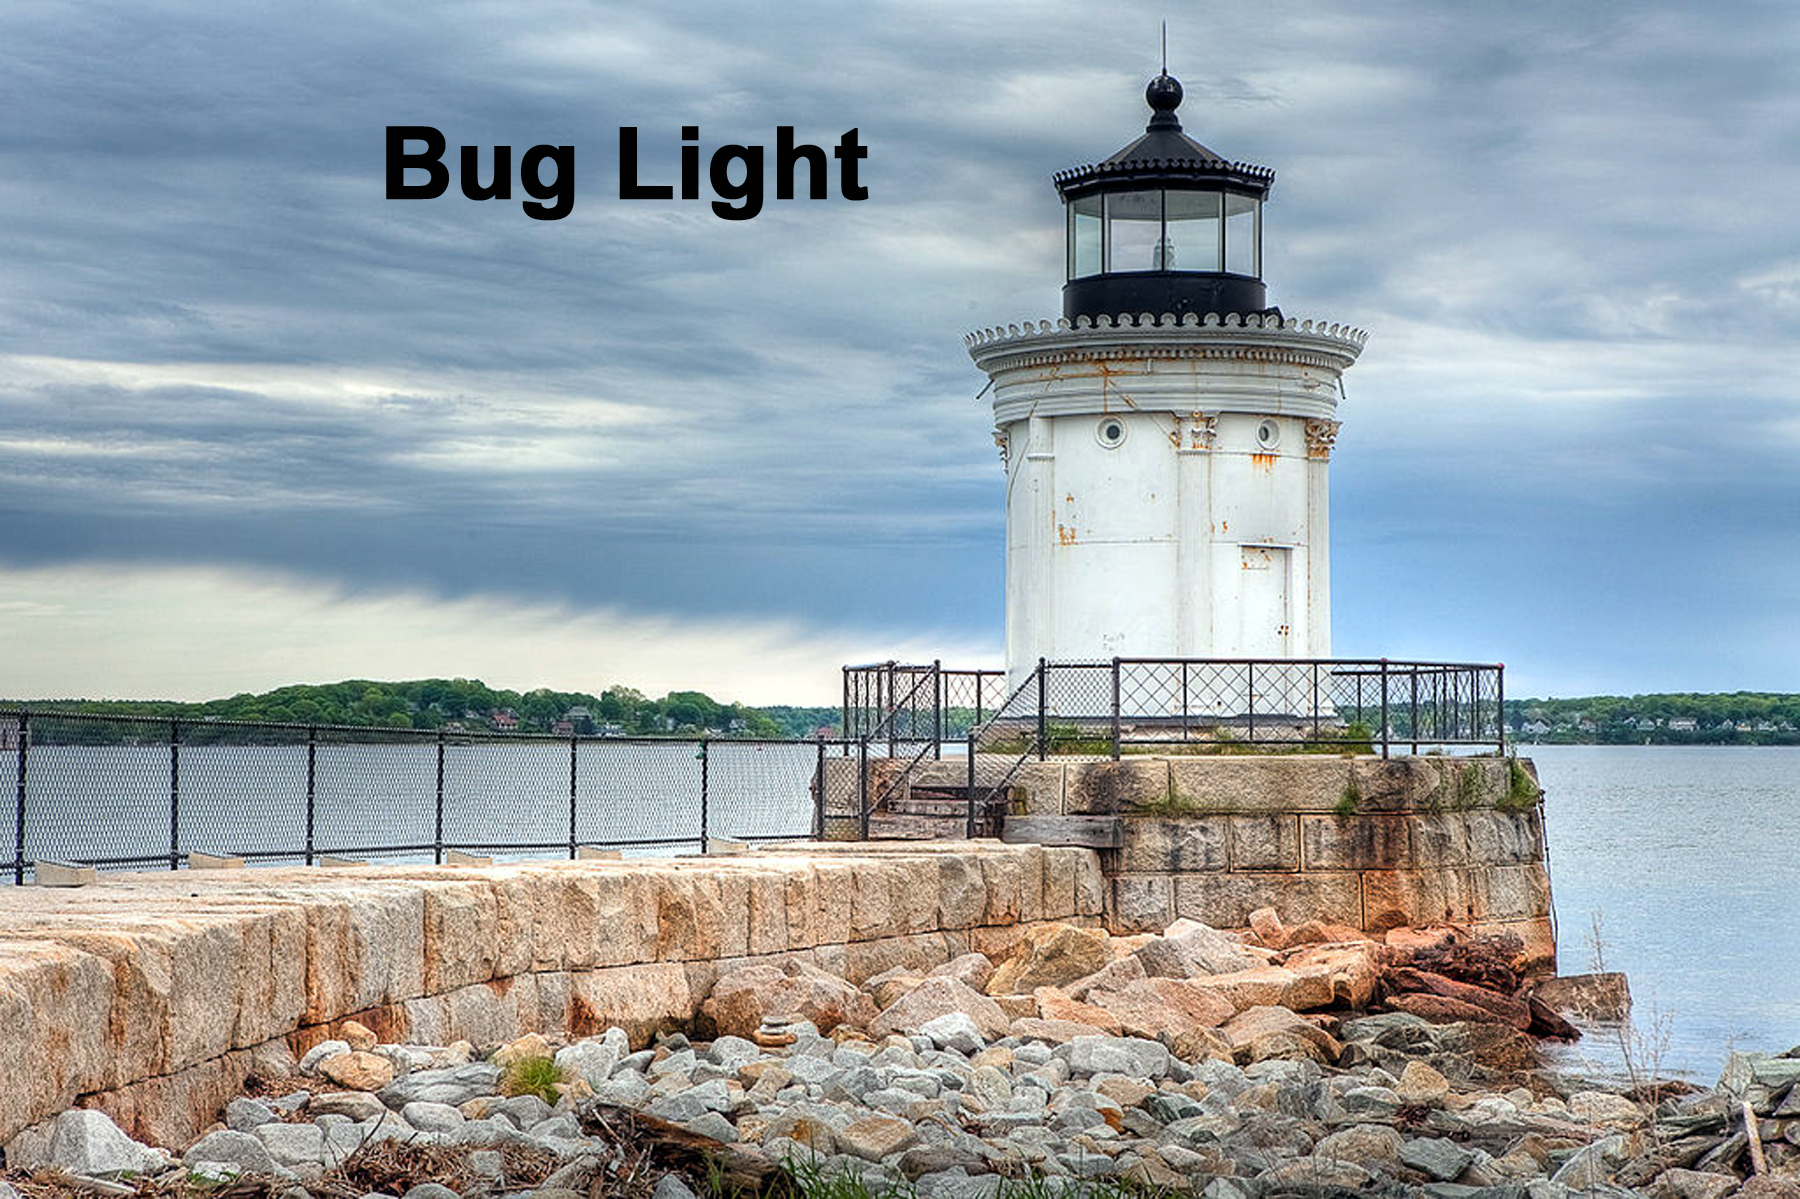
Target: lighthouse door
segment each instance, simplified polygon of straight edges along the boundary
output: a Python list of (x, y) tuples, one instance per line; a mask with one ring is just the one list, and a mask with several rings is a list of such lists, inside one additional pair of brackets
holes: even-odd
[(1289, 549), (1284, 547), (1241, 545), (1241, 569), (1239, 573), (1237, 655), (1252, 658), (1277, 658), (1289, 656), (1292, 638), (1289, 586)]

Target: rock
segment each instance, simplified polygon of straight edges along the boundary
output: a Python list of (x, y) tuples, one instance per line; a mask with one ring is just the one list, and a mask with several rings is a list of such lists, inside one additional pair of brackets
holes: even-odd
[(1530, 1018), (1530, 1024), (1527, 1031), (1536, 1036), (1573, 1041), (1579, 1039), (1581, 1034), (1579, 1029), (1552, 1009), (1536, 996), (1532, 995), (1525, 998)]
[(288, 1176), (289, 1172), (278, 1165), (263, 1141), (253, 1134), (219, 1129), (202, 1138), (187, 1150), (182, 1160), (190, 1166), (202, 1162), (227, 1164), (243, 1173), (264, 1176)]
[(1432, 1107), (1441, 1106), (1449, 1093), (1450, 1085), (1444, 1075), (1424, 1061), (1412, 1060), (1407, 1063), (1394, 1089), (1403, 1105), (1419, 1107)]
[(462, 1199), (455, 1190), (436, 1182), (422, 1182), (407, 1189), (401, 1199)]
[(924, 976), (907, 967), (895, 967), (866, 979), (862, 987), (873, 999), (878, 1008), (886, 1008), (920, 984)]
[(1408, 955), (1421, 950), (1435, 950), (1459, 939), (1462, 935), (1461, 931), (1451, 926), (1439, 925), (1421, 927), (1399, 926), (1389, 930), (1381, 937), (1385, 944)]
[(986, 1040), (972, 1018), (961, 1012), (951, 1012), (927, 1021), (919, 1027), (918, 1031), (929, 1039), (940, 1049), (950, 1049), (968, 1055), (973, 1055), (985, 1047)]
[(1342, 1051), (1341, 1044), (1315, 1025), (1283, 1007), (1259, 1006), (1241, 1011), (1222, 1027), (1221, 1031), (1233, 1048), (1234, 1058), (1241, 1064), (1276, 1058), (1303, 1056), (1328, 1065), (1336, 1062)]
[(244, 1097), (238, 1097), (231, 1100), (225, 1107), (225, 1123), (229, 1129), (239, 1132), (248, 1132), (260, 1125), (273, 1122), (278, 1119), (275, 1110), (260, 1100)]
[(1041, 986), (1055, 986), (1073, 982), (1098, 971), (1111, 961), (1108, 936), (1104, 931), (1061, 924), (1048, 924), (1029, 927), (1023, 938), (1017, 954), (995, 970), (986, 987), (988, 994), (1029, 993)]
[(502, 1073), (499, 1067), (487, 1062), (472, 1062), (467, 1065), (417, 1072), (397, 1079), (380, 1090), (379, 1097), (390, 1109), (399, 1110), (407, 1103), (417, 1101), (441, 1103), (457, 1106), (479, 1096), (496, 1094)]
[(350, 1051), (350, 1047), (345, 1041), (333, 1039), (322, 1042), (315, 1046), (299, 1059), (298, 1068), (304, 1074), (316, 1073), (316, 1067), (321, 1061)]
[(657, 1183), (653, 1190), (652, 1199), (697, 1199), (693, 1191), (675, 1174), (665, 1174)]
[(1738, 1188), (1738, 1180), (1735, 1175), (1676, 1168), (1665, 1171), (1656, 1178), (1650, 1189), (1653, 1199), (1720, 1199)]
[(869, 1026), (872, 1035), (880, 1037), (893, 1033), (917, 1032), (925, 1022), (943, 1015), (959, 1012), (972, 1020), (986, 1040), (994, 1040), (1006, 1034), (1009, 1023), (1004, 1013), (993, 1000), (973, 990), (954, 978), (941, 976), (924, 980), (920, 985), (877, 1016)]
[(433, 1132), (450, 1132), (462, 1126), (467, 1119), (458, 1108), (446, 1104), (429, 1102), (413, 1102), (405, 1105), (400, 1114), (407, 1124), (418, 1130)]
[(1114, 990), (1119, 989), (1131, 982), (1147, 977), (1142, 962), (1134, 953), (1115, 960), (1099, 971), (1058, 988), (1073, 999), (1084, 1002), (1093, 990)]
[(1040, 1019), (1085, 1024), (1111, 1035), (1121, 1035), (1122, 1031), (1118, 1018), (1103, 1007), (1074, 1000), (1057, 987), (1038, 987), (1033, 992), (1034, 1015)]
[(1358, 1194), (1370, 1190), (1375, 1177), (1367, 1170), (1351, 1162), (1328, 1157), (1303, 1157), (1297, 1160), (1263, 1170), (1255, 1179), (1266, 1193), (1285, 1193), (1279, 1189), (1299, 1185), (1315, 1189), (1309, 1193), (1330, 1193), (1329, 1188)]
[(1168, 1041), (1169, 1048), (1174, 1056), (1186, 1063), (1198, 1063), (1206, 1060), (1234, 1062), (1233, 1045), (1217, 1028), (1193, 1027), (1176, 1032)]
[(880, 1161), (890, 1155), (900, 1153), (919, 1144), (919, 1135), (910, 1122), (889, 1116), (877, 1114), (866, 1116), (836, 1130), (836, 1140), (841, 1151), (871, 1161)]
[(1491, 1011), (1460, 1000), (1428, 993), (1406, 993), (1387, 996), (1384, 1002), (1393, 1010), (1410, 1013), (1437, 1025), (1458, 1022), (1505, 1023)]
[(1462, 1051), (1467, 1053), (1479, 1065), (1493, 1070), (1512, 1071), (1533, 1069), (1538, 1063), (1538, 1049), (1530, 1037), (1508, 1026), (1496, 1024), (1470, 1024), (1463, 1027), (1459, 1039)]
[(490, 1062), (503, 1070), (519, 1062), (553, 1057), (553, 1050), (546, 1038), (537, 1033), (530, 1033), (504, 1045), (490, 1056)]
[(74, 1174), (95, 1177), (125, 1174), (150, 1174), (160, 1169), (169, 1160), (162, 1152), (132, 1140), (103, 1112), (88, 1108), (62, 1112), (52, 1123), (47, 1152), (47, 1163)]
[(1123, 1035), (1153, 1039), (1174, 1036), (1193, 1029), (1217, 1027), (1233, 1016), (1237, 1010), (1233, 1003), (1216, 992), (1181, 979), (1158, 977), (1135, 981), (1116, 991), (1090, 991), (1091, 1002), (1114, 1016)]
[(1193, 924), (1177, 935), (1166, 936), (1145, 944), (1132, 954), (1148, 977), (1192, 978), (1253, 969), (1265, 965), (1262, 960), (1246, 952), (1243, 946), (1206, 925)]
[(1646, 1123), (1645, 1114), (1637, 1104), (1621, 1095), (1600, 1091), (1576, 1092), (1568, 1098), (1567, 1105), (1571, 1116), (1582, 1123), (1630, 1128)]
[(321, 1060), (317, 1067), (318, 1072), (333, 1083), (355, 1091), (376, 1092), (394, 1079), (394, 1064), (386, 1058), (368, 1052), (352, 1051)]
[[(1459, 981), (1428, 971), (1404, 967), (1390, 967), (1383, 974), (1384, 987), (1391, 993), (1398, 991), (1416, 992), (1450, 999), (1488, 1013), (1487, 1019), (1500, 1021), (1524, 1032), (1532, 1023), (1529, 1006), (1526, 1002), (1490, 989)], [(1414, 1010), (1392, 1003), (1390, 998), (1390, 1005), (1405, 1010)]]
[(380, 1043), (377, 1034), (356, 1020), (345, 1020), (339, 1028), (339, 1038), (344, 1041), (351, 1051), (364, 1052), (372, 1051)]
[(1315, 920), (1309, 920), (1285, 930), (1286, 948), (1292, 949), (1300, 946), (1320, 944), (1350, 945), (1359, 943), (1373, 944), (1366, 932), (1351, 926)]
[(1358, 1010), (1364, 1009), (1372, 998), (1381, 973), (1371, 945), (1364, 943), (1351, 945), (1339, 944), (1320, 944), (1301, 949), (1287, 955), (1282, 965), (1306, 975), (1314, 970), (1323, 970), (1330, 986), (1331, 1005), (1348, 1007)]
[(1405, 1165), (1426, 1174), (1435, 1181), (1445, 1182), (1452, 1181), (1463, 1173), (1475, 1156), (1471, 1151), (1446, 1138), (1422, 1138), (1405, 1142), (1399, 1149), (1399, 1159)]
[(808, 964), (795, 962), (782, 967), (760, 962), (734, 970), (719, 978), (700, 1010), (720, 1034), (743, 1037), (761, 1045), (766, 1043), (756, 1035), (766, 1022), (802, 1017), (821, 1033), (829, 1033), (841, 1025), (865, 1028), (876, 1016), (876, 1007), (869, 997), (848, 982)]
[(980, 953), (969, 953), (957, 957), (928, 971), (926, 977), (953, 977), (976, 991), (985, 991), (987, 985), (995, 971), (994, 963), (985, 955)]
[(1074, 1038), (1056, 1051), (1056, 1056), (1067, 1063), (1071, 1073), (1078, 1076), (1090, 1076), (1098, 1074), (1123, 1074), (1135, 1079), (1160, 1079), (1168, 1074), (1171, 1060), (1168, 1049), (1158, 1042), (1141, 1038), (1087, 1035)]
[(1541, 980), (1530, 987), (1529, 995), (1536, 998), (1558, 1013), (1585, 1019), (1620, 1023), (1628, 1017), (1631, 1009), (1631, 999), (1627, 977), (1623, 973), (1606, 972), (1563, 976)]
[(323, 1115), (340, 1115), (358, 1122), (378, 1118), (388, 1112), (388, 1107), (376, 1095), (365, 1092), (348, 1091), (325, 1093), (314, 1096), (307, 1105), (308, 1114), (315, 1117)]
[(1403, 1138), (1394, 1128), (1386, 1125), (1364, 1123), (1344, 1128), (1319, 1140), (1313, 1151), (1315, 1158), (1331, 1158), (1366, 1166), (1376, 1166), (1391, 1174), (1400, 1167)]
[(1205, 986), (1230, 1003), (1235, 1011), (1264, 1006), (1279, 1006), (1294, 1010), (1311, 1010), (1329, 1006), (1333, 1001), (1331, 977), (1325, 967), (1313, 966), (1301, 971), (1278, 966), (1260, 964), (1252, 968), (1198, 977), (1194, 981)]
[(564, 1077), (584, 1079), (590, 1087), (597, 1087), (609, 1079), (618, 1065), (621, 1056), (621, 1045), (601, 1040), (584, 1040), (558, 1050), (554, 1057), (555, 1064)]
[(309, 1165), (324, 1166), (326, 1161), (325, 1131), (314, 1124), (271, 1124), (259, 1127), (253, 1135), (262, 1143), (277, 1164), (290, 1168)]
[(1007, 1036), (1030, 1042), (1041, 1042), (1058, 1046), (1068, 1044), (1077, 1038), (1095, 1035), (1095, 1028), (1091, 1025), (1066, 1021), (1048, 1020), (1032, 1017), (1016, 1019), (1008, 1026)]
[(1258, 939), (1266, 946), (1273, 949), (1281, 949), (1286, 947), (1286, 931), (1274, 907), (1264, 907), (1253, 910), (1249, 916), (1249, 926)]

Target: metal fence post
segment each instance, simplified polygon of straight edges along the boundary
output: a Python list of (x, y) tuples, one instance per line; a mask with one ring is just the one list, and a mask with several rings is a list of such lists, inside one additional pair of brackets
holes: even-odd
[(815, 839), (823, 839), (824, 831), (826, 792), (825, 765), (826, 755), (826, 746), (824, 741), (820, 740), (817, 745), (817, 753), (814, 788), (814, 809), (813, 834)]
[(941, 751), (944, 721), (943, 721), (945, 692), (941, 664), (941, 660), (934, 660), (932, 665), (933, 679), (933, 748), (934, 760), (941, 760)]
[(847, 665), (843, 670), (842, 720), (841, 731), (842, 735), (847, 737), (852, 735), (852, 729), (850, 721), (851, 695), (851, 671)]
[(1247, 662), (1246, 666), (1247, 714), (1247, 740), (1254, 745), (1256, 738), (1254, 716), (1255, 695), (1254, 672), (1254, 662)]
[(967, 803), (967, 837), (973, 839), (976, 835), (977, 812), (976, 814), (976, 730), (970, 729), (967, 739), (966, 791)]
[(1389, 664), (1388, 659), (1384, 658), (1380, 660), (1381, 691), (1381, 705), (1380, 709), (1382, 758), (1386, 760), (1390, 757), (1389, 733), (1390, 725), (1388, 687)]
[(171, 719), (170, 726), (170, 814), (169, 859), (171, 870), (178, 870), (180, 862), (179, 788), (179, 750), (180, 746), (179, 721)]
[(569, 800), (568, 844), (570, 860), (575, 860), (578, 856), (577, 817), (578, 801), (578, 741), (572, 733), (570, 745)]
[(442, 865), (444, 858), (444, 774), (446, 747), (446, 734), (444, 729), (440, 726), (436, 741), (436, 778), (434, 798), (434, 864)]
[(857, 799), (860, 840), (869, 840), (868, 766), (868, 739), (865, 735), (859, 742), (858, 758), (859, 756)]
[(1112, 659), (1111, 670), (1111, 723), (1112, 759), (1117, 762), (1121, 756), (1121, 696), (1120, 659), (1116, 656)]
[(702, 738), (699, 743), (700, 773), (700, 851), (703, 856), (709, 851), (709, 760), (707, 739)]
[(1037, 715), (1037, 727), (1038, 757), (1040, 762), (1046, 760), (1047, 754), (1047, 664), (1045, 658), (1039, 657), (1037, 671), (1038, 690)]
[(1506, 721), (1504, 679), (1504, 663), (1496, 665), (1497, 699), (1497, 734), (1499, 754), (1504, 757), (1507, 751), (1506, 740), (1507, 725)]
[(307, 770), (305, 794), (305, 865), (314, 865), (315, 853), (315, 795), (317, 727), (308, 727), (307, 756)]
[(1418, 671), (1416, 665), (1409, 670), (1410, 688), (1410, 730), (1412, 738), (1412, 753), (1416, 756), (1419, 750), (1418, 689)]
[(14, 865), (15, 885), (24, 884), (27, 766), (29, 735), (28, 713), (20, 712), (17, 719), (17, 745), (15, 851)]

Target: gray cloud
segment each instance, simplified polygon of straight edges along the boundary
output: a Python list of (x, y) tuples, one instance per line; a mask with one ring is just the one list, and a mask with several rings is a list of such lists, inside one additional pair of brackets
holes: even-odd
[[(926, 628), (998, 644), (1000, 479), (963, 331), (1057, 312), (1061, 217), (1047, 175), (1109, 153), (1135, 134), (1162, 9), (1031, 4), (742, 7), (720, 1), (665, 11), (623, 6), (37, 6), (0, 15), (0, 311), (0, 566), (106, 561), (282, 567), (349, 590), (402, 586), (445, 597), (514, 596), (697, 618), (747, 614), (910, 635)], [(1800, 440), (1792, 339), (1800, 298), (1800, 242), (1788, 214), (1800, 181), (1800, 101), (1786, 83), (1800, 28), (1785, 5), (1534, 5), (1480, 11), (1409, 3), (1291, 12), (1246, 5), (1171, 13), (1172, 68), (1188, 84), (1187, 127), (1216, 150), (1277, 168), (1265, 273), (1285, 310), (1366, 325), (1376, 334), (1350, 381), (1334, 477), (1337, 642), (1344, 652), (1492, 656), (1524, 664), (1524, 685), (1789, 686), (1800, 646), (1769, 614), (1794, 603)], [(648, 170), (669, 178), (683, 123), (699, 123), (703, 143), (771, 142), (778, 123), (826, 145), (854, 125), (870, 148), (867, 202), (771, 202), (754, 221), (720, 222), (701, 204), (618, 201), (616, 128), (642, 126)], [(385, 201), (381, 133), (387, 123), (433, 123), (456, 144), (576, 145), (577, 209), (563, 222), (528, 221), (514, 201)], [(1705, 638), (1646, 646), (1700, 620)]]

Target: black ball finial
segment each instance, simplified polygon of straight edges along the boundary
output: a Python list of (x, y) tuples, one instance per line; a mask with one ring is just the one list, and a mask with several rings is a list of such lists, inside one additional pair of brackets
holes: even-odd
[(1151, 80), (1146, 89), (1146, 99), (1150, 107), (1158, 113), (1173, 112), (1180, 104), (1184, 95), (1182, 85), (1174, 78), (1164, 73)]

